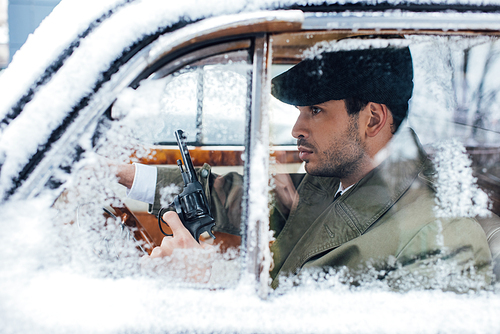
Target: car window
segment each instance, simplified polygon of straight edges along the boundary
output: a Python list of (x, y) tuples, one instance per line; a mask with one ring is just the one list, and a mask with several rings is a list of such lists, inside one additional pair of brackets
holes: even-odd
[[(424, 180), (433, 197), (429, 207), (420, 213), (423, 221), (429, 212), (442, 224), (450, 217), (466, 217), (479, 221), (487, 235), (491, 232), (490, 221), (499, 226), (498, 194), (498, 156), (500, 139), (499, 114), (499, 95), (500, 81), (497, 74), (500, 63), (498, 38), (491, 36), (456, 35), (367, 35), (332, 31), (276, 34), (272, 39), (273, 60), (272, 77), (277, 78), (300, 62), (312, 60), (321, 65), (301, 74), (306, 83), (298, 88), (290, 84), (291, 80), (300, 80), (288, 74), (286, 82), (272, 80), (272, 96), (270, 103), (270, 120), (278, 119), (283, 130), (270, 126), (270, 225), (275, 234), (275, 243), (270, 249), (280, 254), (275, 271), (270, 274), (278, 277), (286, 269), (307, 272), (308, 265), (319, 266), (333, 263), (347, 270), (347, 276), (357, 277), (366, 244), (352, 244), (353, 249), (331, 246), (336, 243), (343, 244), (350, 239), (347, 230), (353, 229), (355, 235), (373, 235), (391, 220), (392, 212), (398, 211), (398, 202), (411, 194), (415, 184), (403, 193), (396, 190), (404, 175), (411, 173), (410, 156), (416, 156), (417, 149), (408, 133), (416, 133), (415, 140), (428, 157), (431, 168), (414, 174), (417, 180)], [(335, 141), (328, 143), (323, 131), (332, 131), (331, 137), (342, 127), (340, 123), (328, 129), (313, 120), (315, 110), (308, 104), (293, 105), (297, 96), (286, 96), (278, 89), (297, 89), (314, 96), (314, 91), (304, 87), (309, 84), (307, 77), (321, 78), (327, 71), (328, 53), (376, 49), (395, 49), (410, 48), (413, 71), (413, 89), (406, 118), (389, 144), (374, 157), (376, 169), (345, 190), (336, 179), (321, 178), (337, 174), (337, 168), (346, 156), (351, 157), (357, 152), (354, 146), (340, 155), (347, 132)], [(400, 197), (386, 202), (393, 209), (375, 211), (377, 200), (356, 196), (370, 185), (371, 189), (380, 189), (381, 185), (370, 183), (381, 174), (385, 190)], [(376, 260), (367, 265), (379, 273), (391, 267), (386, 254), (381, 254), (379, 261), (385, 265), (376, 266)], [(359, 218), (375, 214), (369, 226), (358, 225)], [(323, 169), (314, 169), (314, 155), (329, 162), (331, 166), (318, 162)], [(333, 201), (337, 192), (343, 195), (339, 205)], [(303, 145), (304, 153), (299, 153), (291, 144)], [(325, 113), (322, 99), (318, 104), (318, 112)], [(369, 250), (371, 259), (377, 258), (378, 251)], [(451, 286), (464, 284), (458, 280), (447, 282)], [(399, 259), (402, 253), (393, 252), (393, 260)], [(291, 233), (288, 225), (293, 223), (297, 230)], [(345, 231), (339, 231), (341, 223), (345, 219)], [(405, 285), (404, 279), (396, 283), (408, 287), (416, 283)], [(295, 246), (288, 245), (287, 240), (296, 240)], [(438, 232), (437, 239), (442, 238), (447, 233)], [(339, 275), (339, 271), (333, 270), (328, 275)], [(495, 245), (489, 244), (495, 258)], [(305, 171), (321, 177), (311, 178)], [(384, 73), (374, 79), (383, 81)], [(424, 283), (439, 286), (438, 281)], [(278, 285), (277, 279), (272, 276), (274, 286)], [(382, 192), (376, 193), (381, 202)], [(350, 75), (364, 75), (354, 71)], [(310, 219), (309, 225), (300, 224)], [(342, 241), (336, 241), (340, 233)], [(339, 171), (339, 175), (349, 175)]]
[(244, 126), (248, 104), (247, 100), (249, 79), (251, 67), (248, 62), (248, 51), (237, 51), (220, 55), (213, 56), (191, 64), (177, 71), (162, 78), (156, 78), (142, 81), (139, 87), (135, 89), (131, 88), (119, 96), (112, 110), (112, 117), (120, 117), (127, 113), (134, 122), (132, 129), (136, 138), (145, 143), (160, 145), (171, 145), (176, 143), (174, 135), (175, 130), (182, 127), (189, 134), (188, 142), (198, 145), (244, 145)]
[[(85, 246), (80, 249), (83, 262), (89, 261), (112, 275), (159, 275), (174, 282), (204, 284), (211, 286), (232, 286), (239, 280), (242, 215), (243, 181), (245, 177), (242, 156), (245, 152), (245, 135), (247, 126), (252, 72), (249, 49), (212, 53), (207, 52), (189, 61), (182, 66), (173, 67), (169, 62), (133, 87), (124, 89), (90, 136), (85, 139), (93, 148), (82, 162), (85, 166), (75, 173), (70, 184), (55, 204), (63, 223), (69, 226)], [(161, 207), (175, 211), (174, 198), (183, 191), (184, 185), (177, 162), (181, 157), (175, 134), (176, 130), (182, 130), (198, 179), (203, 186), (212, 216), (217, 218), (213, 229), (214, 239), (206, 232), (199, 237), (208, 247), (188, 257), (201, 265), (187, 270), (184, 262), (166, 263), (172, 260), (147, 260), (153, 248), (160, 245), (165, 235), (173, 233), (170, 227), (156, 218)], [(117, 182), (117, 167), (137, 163), (153, 173), (152, 190), (149, 194), (151, 199), (155, 198), (155, 185), (159, 194), (154, 202), (132, 196), (134, 189), (128, 190)], [(202, 265), (209, 257), (215, 259), (214, 267), (219, 274), (212, 274)], [(189, 167), (183, 156), (183, 171)]]

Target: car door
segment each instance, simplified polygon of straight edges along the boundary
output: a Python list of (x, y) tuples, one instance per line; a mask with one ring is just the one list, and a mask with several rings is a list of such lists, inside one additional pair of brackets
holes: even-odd
[[(85, 46), (109, 33), (101, 26), (83, 36), (80, 47), (75, 47), (58, 68), (48, 71), (46, 79), (38, 82), (36, 88), (28, 93), (14, 109), (23, 111), (10, 113), (4, 120), (9, 125), (3, 137), (6, 142), (22, 132), (32, 131), (31, 140), (21, 142), (30, 148), (20, 150), (25, 156), (18, 161), (5, 145), (3, 195), (10, 200), (22, 200), (43, 196), (52, 197), (63, 218), (80, 229), (98, 231), (95, 221), (105, 228), (94, 236), (88, 250), (102, 258), (120, 257), (116, 248), (121, 241), (110, 241), (104, 230), (111, 228), (118, 237), (137, 243), (141, 253), (160, 243), (163, 236), (155, 219), (144, 206), (131, 204), (129, 209), (123, 202), (125, 191), (112, 189), (107, 182), (114, 178), (101, 158), (121, 163), (141, 162), (145, 164), (172, 165), (176, 169), (177, 147), (172, 133), (179, 128), (187, 132), (195, 166), (201, 167), (205, 163), (211, 164), (213, 175), (239, 174), (238, 199), (231, 201), (233, 236), (219, 237), (215, 241), (225, 240), (225, 247), (238, 247), (238, 264), (234, 270), (237, 282), (241, 273), (262, 282), (262, 291), (266, 291), (267, 271), (262, 268), (261, 258), (268, 258), (266, 211), (247, 209), (253, 205), (264, 205), (259, 198), (266, 195), (267, 185), (252, 179), (262, 177), (266, 137), (262, 135), (264, 102), (262, 91), (268, 89), (266, 73), (269, 57), (267, 28), (270, 20), (275, 31), (291, 29), (290, 23), (302, 19), (298, 12), (270, 14), (281, 16), (271, 18), (268, 13), (251, 14), (247, 17), (229, 16), (223, 25), (216, 19), (193, 24), (187, 29), (148, 37), (129, 48), (107, 69), (99, 62), (96, 84), (91, 77), (75, 81), (85, 57), (96, 50)], [(106, 222), (109, 216), (129, 220), (129, 228), (119, 224), (120, 234)], [(97, 157), (96, 168), (82, 167)], [(118, 21), (119, 14), (107, 16), (108, 22)], [(72, 89), (66, 89), (68, 82), (79, 83)], [(252, 32), (244, 30), (249, 24), (253, 27)], [(49, 104), (54, 112), (46, 112)], [(43, 131), (33, 131), (37, 127)]]

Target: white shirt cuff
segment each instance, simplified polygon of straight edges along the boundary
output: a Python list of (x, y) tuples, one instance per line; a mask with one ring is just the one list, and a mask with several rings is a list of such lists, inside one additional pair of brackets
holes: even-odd
[(136, 200), (152, 204), (154, 203), (155, 191), (157, 180), (157, 171), (156, 167), (142, 164), (134, 163), (135, 167), (135, 174), (133, 183), (131, 189), (127, 191), (127, 197)]

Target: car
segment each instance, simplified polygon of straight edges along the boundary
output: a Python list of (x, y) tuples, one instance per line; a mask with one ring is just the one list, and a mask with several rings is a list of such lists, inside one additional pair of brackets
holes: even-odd
[[(7, 333), (27, 332), (249, 332), (368, 332), (481, 332), (499, 332), (500, 298), (495, 276), (500, 278), (500, 174), (500, 81), (496, 74), (500, 68), (500, 3), (431, 2), (287, 1), (190, 1), (175, 3), (158, 0), (67, 1), (62, 1), (22, 47), (1, 77), (0, 187), (3, 217), (0, 290), (3, 330)], [(437, 281), (393, 287), (378, 279), (380, 272), (370, 273), (363, 282), (355, 282), (342, 270), (290, 279), (274, 291), (269, 284), (272, 261), (269, 217), (272, 212), (269, 174), (305, 172), (290, 132), (299, 111), (271, 97), (271, 79), (304, 59), (329, 50), (388, 46), (410, 46), (414, 63), (414, 88), (407, 125), (413, 128), (436, 165), (439, 214), (459, 213), (479, 220), (487, 236), (493, 259), (493, 284), (485, 286), (473, 281), (460, 281), (444, 270)], [(127, 190), (118, 183), (114, 167), (128, 162), (175, 167), (181, 157), (174, 133), (181, 128), (186, 134), (191, 158), (201, 177), (208, 163), (211, 174), (243, 175), (237, 198), (224, 199), (233, 233), (214, 229), (216, 254), (208, 252), (202, 256), (216, 256), (211, 277), (184, 269), (169, 258), (151, 263), (146, 257), (164, 238), (159, 222), (147, 204), (127, 198)], [(179, 189), (173, 186), (162, 192), (162, 206), (169, 206)], [(450, 285), (462, 293), (447, 292)]]

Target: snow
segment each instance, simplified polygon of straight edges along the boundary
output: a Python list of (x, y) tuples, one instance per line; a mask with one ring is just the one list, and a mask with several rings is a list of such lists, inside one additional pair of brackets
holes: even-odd
[[(357, 288), (345, 284), (343, 277), (334, 275), (322, 284), (305, 277), (299, 286), (289, 286), (268, 292), (255, 285), (255, 277), (237, 276), (223, 289), (208, 289), (202, 284), (179, 284), (175, 278), (142, 273), (138, 268), (138, 256), (133, 243), (117, 238), (104, 245), (116, 247), (105, 256), (97, 256), (96, 250), (104, 255), (103, 239), (121, 234), (120, 224), (112, 220), (101, 221), (101, 203), (120, 204), (119, 196), (105, 185), (116, 181), (108, 169), (86, 170), (82, 164), (77, 168), (82, 174), (73, 177), (66, 186), (75, 186), (79, 191), (67, 195), (83, 210), (78, 212), (74, 206), (51, 209), (52, 198), (43, 196), (27, 201), (12, 201), (2, 206), (0, 249), (0, 322), (4, 333), (32, 332), (37, 333), (199, 332), (342, 333), (362, 332), (385, 333), (500, 333), (500, 295), (497, 286), (490, 290), (460, 294), (435, 290), (422, 290), (403, 293), (391, 291), (387, 286), (375, 284)], [(0, 133), (0, 147), (3, 162), (1, 180), (3, 191), (8, 188), (10, 178), (17, 175), (28, 159), (63, 120), (76, 102), (91, 93), (102, 72), (135, 41), (175, 23), (181, 18), (196, 20), (200, 18), (284, 6), (294, 2), (265, 0), (245, 1), (225, 0), (221, 1), (189, 0), (179, 2), (152, 0), (63, 0), (14, 57), (13, 62), (0, 78), (0, 115), (7, 115), (15, 102), (43, 75), (44, 69), (87, 30), (88, 25), (112, 10), (116, 12), (112, 20), (105, 20), (93, 29), (46, 86), (42, 86), (20, 116)], [(419, 110), (421, 118), (441, 113), (444, 119), (451, 119), (451, 94), (439, 95), (452, 92), (451, 73), (424, 61), (424, 71), (442, 74), (430, 83), (426, 77), (418, 76), (416, 82), (428, 82), (428, 90), (418, 92), (414, 108)], [(254, 146), (251, 159), (262, 161), (262, 165), (253, 165), (251, 172), (256, 181), (250, 189), (251, 208), (250, 221), (267, 222), (267, 168), (267, 141)], [(484, 195), (478, 192), (469, 173), (468, 161), (458, 160), (456, 167), (447, 167), (443, 172), (452, 172), (451, 177), (462, 182), (443, 196), (441, 202), (472, 214), (469, 206), (449, 201), (449, 193), (457, 192), (484, 204)], [(264, 236), (261, 240), (251, 240), (249, 251), (259, 251), (265, 273), (271, 264), (268, 243), (273, 237), (267, 234), (267, 224), (250, 227), (250, 233)], [(428, 57), (430, 53), (443, 54), (447, 51), (437, 36), (415, 44), (417, 59)], [(430, 124), (413, 119), (413, 126), (428, 127), (426, 142), (432, 142), (443, 128), (442, 124)], [(133, 93), (127, 88), (122, 96), (121, 116), (125, 117), (125, 108)], [(444, 162), (454, 161), (456, 145), (446, 146)], [(117, 157), (124, 160), (134, 143), (122, 142), (126, 150), (117, 152)], [(84, 160), (88, 165), (95, 157), (88, 153)], [(112, 261), (115, 251), (123, 257), (120, 261)], [(259, 280), (265, 285), (268, 274), (263, 274)], [(446, 4), (470, 2), (458, 0)], [(87, 147), (91, 138), (83, 138)], [(72, 218), (79, 224), (67, 224)], [(123, 141), (117, 134), (113, 140)], [(262, 131), (269, 130), (264, 122)], [(433, 110), (425, 108), (435, 103)], [(224, 264), (229, 259), (218, 259)], [(478, 80), (473, 76), (471, 85)]]
[[(71, 1), (62, 1), (53, 11), (49, 17), (44, 20), (34, 34), (30, 34), (26, 42), (13, 58), (0, 83), (0, 91), (12, 93), (6, 94), (2, 100), (1, 115), (4, 116), (12, 105), (16, 101), (24, 94), (42, 74), (43, 72), (76, 37), (87, 29), (90, 22), (94, 21), (104, 13), (123, 1), (109, 0)], [(33, 57), (34, 53), (38, 56)]]
[[(1, 262), (0, 317), (3, 333), (35, 332), (40, 333), (117, 333), (121, 332), (154, 333), (164, 332), (175, 333), (187, 332), (248, 333), (350, 333), (354, 332), (385, 333), (494, 333), (500, 330), (497, 316), (500, 311), (500, 298), (498, 292), (488, 291), (460, 294), (438, 291), (416, 291), (404, 293), (392, 292), (382, 287), (367, 289), (350, 288), (333, 277), (323, 285), (310, 281), (300, 286), (274, 292), (266, 299), (259, 298), (248, 285), (240, 284), (231, 288), (212, 291), (180, 286), (165, 280), (146, 276), (132, 276), (117, 278), (96, 277), (88, 272), (75, 272), (67, 262), (49, 260), (64, 258), (64, 248), (55, 247), (61, 241), (56, 230), (47, 222), (51, 221), (45, 209), (47, 203), (41, 199), (27, 203), (18, 202), (3, 211), (3, 232), (0, 237), (3, 246), (0, 250)], [(28, 204), (32, 210), (24, 210)], [(40, 211), (40, 216), (32, 214)]]
[(439, 217), (485, 217), (490, 215), (489, 206), (489, 200), (487, 194), (478, 187), (476, 183), (477, 181), (472, 174), (471, 162), (466, 153), (465, 147), (454, 139), (437, 144), (434, 155), (435, 157), (434, 162), (437, 174), (435, 187), (437, 191), (436, 196), (437, 205), (436, 214)]
[[(500, 311), (500, 298), (498, 292), (488, 291), (460, 294), (438, 291), (412, 291), (405, 293), (392, 292), (382, 287), (367, 289), (349, 288), (334, 276), (323, 285), (311, 280), (300, 286), (274, 292), (266, 299), (259, 298), (250, 286), (243, 283), (231, 288), (212, 291), (180, 286), (164, 280), (146, 276), (140, 277), (105, 278), (94, 277), (88, 273), (71, 271), (69, 266), (46, 261), (59, 256), (62, 250), (47, 246), (59, 242), (44, 217), (21, 210), (28, 203), (17, 203), (3, 213), (3, 217), (18, 224), (5, 224), (0, 239), (4, 246), (0, 249), (1, 261), (0, 317), (3, 333), (35, 332), (40, 333), (120, 333), (124, 332), (145, 333), (214, 333), (298, 333), (402, 333), (497, 333), (500, 329), (497, 317)], [(30, 207), (38, 212), (47, 205), (43, 200), (29, 202)]]
[(372, 48), (384, 48), (391, 47), (395, 48), (402, 47), (406, 47), (410, 45), (410, 41), (405, 39), (383, 39), (352, 41), (354, 40), (344, 39), (346, 40), (334, 41), (322, 41), (316, 44), (312, 47), (304, 51), (304, 58), (311, 59), (317, 57), (321, 57), (320, 54), (324, 52), (332, 52), (348, 50), (360, 50)]

